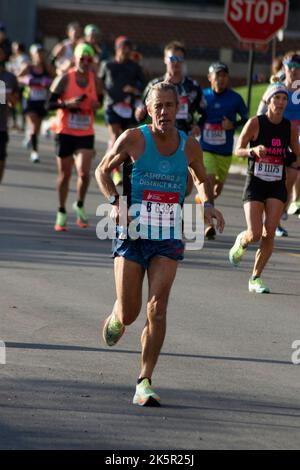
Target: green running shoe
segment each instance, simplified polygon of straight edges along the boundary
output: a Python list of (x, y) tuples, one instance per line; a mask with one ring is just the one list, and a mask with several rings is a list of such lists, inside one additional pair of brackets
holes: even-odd
[(114, 346), (119, 340), (122, 336), (125, 330), (125, 327), (115, 316), (113, 312), (104, 322), (103, 327), (102, 335), (105, 342), (108, 346)]
[(141, 383), (136, 386), (136, 391), (133, 400), (133, 404), (141, 406), (149, 406), (156, 407), (160, 406), (160, 398), (154, 391), (150, 384), (149, 379), (145, 378)]
[(122, 174), (120, 170), (118, 169), (114, 169), (111, 176), (112, 176), (113, 181), (116, 187), (122, 184)]
[(54, 227), (55, 231), (59, 232), (62, 231), (67, 231), (67, 214), (59, 211), (57, 213), (55, 225)]
[(78, 207), (77, 202), (74, 202), (72, 206), (77, 215), (77, 220), (76, 222), (78, 226), (82, 228), (86, 228), (89, 226), (88, 222), (88, 218), (83, 207)]
[(241, 232), (237, 237), (235, 242), (229, 253), (229, 259), (230, 263), (234, 266), (238, 266), (238, 265), (242, 258), (246, 250), (247, 249), (242, 247), (241, 243), (241, 239), (243, 235), (244, 232)]
[(264, 283), (261, 279), (262, 278), (257, 278), (254, 280), (253, 281), (250, 277), (248, 285), (249, 292), (260, 293), (270, 293), (270, 290)]

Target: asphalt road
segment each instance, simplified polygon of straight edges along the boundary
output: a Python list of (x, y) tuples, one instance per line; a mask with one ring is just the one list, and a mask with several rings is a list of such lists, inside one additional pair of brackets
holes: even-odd
[[(180, 266), (170, 300), (167, 337), (152, 381), (165, 406), (156, 409), (134, 407), (131, 403), (139, 367), (140, 353), (140, 335), (145, 319), (145, 304), (138, 320), (128, 330), (116, 347), (109, 349), (102, 342), (100, 328), (103, 319), (110, 313), (114, 300), (113, 273), (109, 241), (99, 241), (94, 231), (97, 223), (96, 206), (103, 201), (93, 178), (86, 205), (92, 223), (90, 228), (83, 230), (76, 227), (71, 205), (75, 197), (75, 176), (72, 181), (68, 206), (70, 210), (70, 231), (56, 234), (53, 229), (57, 204), (55, 189), (55, 162), (52, 142), (43, 138), (41, 146), (41, 164), (34, 165), (28, 161), (28, 152), (21, 147), (21, 135), (12, 134), (5, 178), (0, 190), (0, 274), (1, 308), (0, 339), (6, 343), (7, 365), (0, 365), (0, 449), (298, 449), (300, 440), (300, 425), (299, 366), (291, 363), (292, 343), (300, 339), (299, 320), (299, 258), (300, 254), (299, 237), (300, 220), (293, 216), (286, 224), (291, 236), (276, 241), (276, 250), (265, 272), (264, 278), (273, 292), (269, 295), (250, 295), (246, 289), (256, 249), (249, 249), (240, 268), (234, 270), (228, 263), (228, 252), (236, 235), (244, 226), (241, 198), (243, 180), (241, 176), (231, 175), (218, 205), (223, 212), (227, 225), (224, 233), (213, 242), (207, 242), (201, 251), (186, 253), (186, 259)], [(105, 146), (98, 141), (96, 164)]]

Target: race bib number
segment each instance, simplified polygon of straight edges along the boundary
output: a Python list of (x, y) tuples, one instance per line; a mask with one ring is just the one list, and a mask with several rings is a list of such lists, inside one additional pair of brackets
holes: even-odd
[(203, 134), (203, 141), (208, 144), (211, 145), (225, 145), (226, 143), (226, 131), (223, 129), (221, 124), (216, 124), (206, 123), (204, 127)]
[(90, 126), (91, 120), (90, 116), (86, 114), (74, 113), (70, 113), (68, 123), (68, 127), (71, 129), (84, 130), (88, 130)]
[(177, 113), (176, 118), (178, 120), (182, 119), (187, 120), (188, 118), (188, 97), (186, 96), (180, 96), (179, 99), (179, 109)]
[(267, 181), (277, 181), (282, 180), (283, 174), (283, 167), (282, 158), (266, 157), (255, 162), (254, 171), (254, 175), (262, 180)]
[(112, 108), (115, 113), (119, 116), (125, 119), (128, 119), (132, 117), (132, 109), (129, 103), (125, 102), (118, 102), (120, 103), (116, 103)]
[(30, 91), (30, 95), (29, 99), (32, 101), (45, 101), (47, 98), (47, 90), (43, 88), (31, 88)]
[(140, 224), (144, 226), (161, 227), (174, 227), (176, 221), (181, 209), (179, 202), (179, 193), (174, 193), (146, 190), (143, 193), (143, 197), (140, 216)]

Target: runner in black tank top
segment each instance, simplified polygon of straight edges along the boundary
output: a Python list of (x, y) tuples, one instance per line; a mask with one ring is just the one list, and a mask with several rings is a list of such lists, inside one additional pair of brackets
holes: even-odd
[(234, 244), (229, 253), (229, 260), (235, 267), (239, 264), (247, 247), (251, 243), (260, 241), (260, 246), (257, 251), (252, 275), (249, 281), (248, 288), (250, 292), (261, 293), (270, 293), (269, 289), (260, 278), (262, 272), (273, 250), (275, 231), (280, 219), (287, 197), (285, 181), (285, 166), (293, 162), (299, 161), (298, 133), (283, 116), (288, 100), (288, 91), (284, 85), (278, 83), (270, 86), (265, 94), (268, 108), (266, 114), (258, 117), (251, 118), (245, 126), (240, 136), (236, 149), (236, 155), (243, 158), (248, 158), (248, 172), (243, 196), (245, 217), (247, 222), (247, 229), (238, 235)]
[(39, 44), (33, 44), (30, 49), (31, 64), (25, 64), (24, 68), (20, 72), (18, 78), (20, 83), (24, 85), (23, 100), (23, 108), (26, 119), (27, 129), (30, 136), (30, 145), (32, 150), (30, 156), (30, 161), (36, 163), (40, 161), (38, 151), (38, 142), (42, 121), (47, 114), (45, 107), (49, 89), (52, 79), (54, 70), (46, 63), (44, 48)]
[(270, 198), (278, 199), (285, 203), (287, 198), (287, 193), (285, 183), (285, 167), (289, 153), (289, 148), (291, 137), (291, 122), (283, 118), (279, 124), (272, 123), (266, 115), (257, 116), (259, 129), (259, 133), (256, 140), (250, 141), (250, 147), (253, 148), (260, 145), (266, 146), (267, 152), (266, 157), (262, 159), (257, 156), (248, 158), (248, 169), (246, 182), (243, 197), (243, 201), (257, 201), (264, 202)]

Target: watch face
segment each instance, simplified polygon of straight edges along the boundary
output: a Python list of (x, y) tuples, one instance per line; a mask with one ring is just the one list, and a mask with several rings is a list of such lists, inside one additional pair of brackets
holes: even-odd
[(110, 204), (114, 205), (117, 201), (118, 200), (118, 196), (110, 196), (108, 199)]

